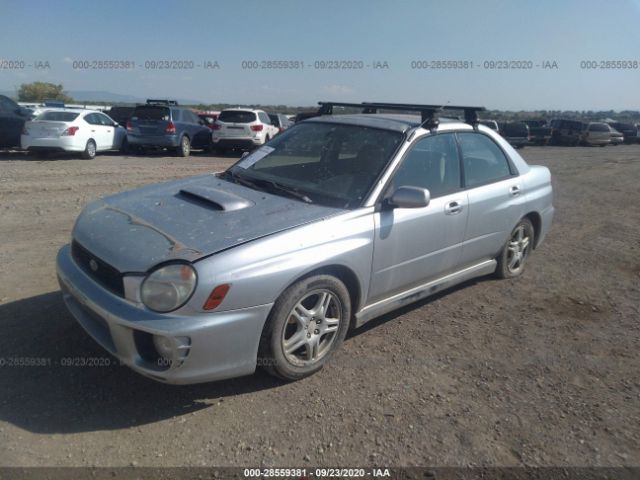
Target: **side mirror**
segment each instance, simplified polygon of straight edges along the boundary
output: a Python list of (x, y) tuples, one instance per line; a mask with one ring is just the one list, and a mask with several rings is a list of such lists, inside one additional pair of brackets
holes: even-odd
[(398, 188), (388, 200), (388, 205), (395, 208), (420, 208), (428, 206), (430, 202), (430, 193), (428, 189), (409, 186), (403, 186)]
[(199, 124), (203, 126), (206, 126), (206, 122), (205, 121), (201, 119), (201, 120), (198, 121)]
[(117, 122), (113, 122), (112, 126), (114, 127), (118, 127), (119, 125), (119, 123)]

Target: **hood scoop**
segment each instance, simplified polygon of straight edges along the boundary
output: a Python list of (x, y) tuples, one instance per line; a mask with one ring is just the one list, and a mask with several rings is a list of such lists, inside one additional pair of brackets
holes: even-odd
[(227, 212), (239, 210), (253, 206), (254, 202), (229, 192), (201, 185), (191, 185), (179, 191), (179, 196), (186, 200), (213, 208), (218, 211)]

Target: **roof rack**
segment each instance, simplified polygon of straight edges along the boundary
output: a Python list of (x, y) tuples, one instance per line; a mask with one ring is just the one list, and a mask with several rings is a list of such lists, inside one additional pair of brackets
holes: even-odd
[(460, 110), (464, 111), (465, 122), (475, 126), (478, 122), (478, 116), (477, 112), (486, 110), (485, 107), (477, 106), (434, 105), (393, 103), (366, 102), (358, 103), (332, 102), (317, 102), (320, 106), (318, 113), (321, 115), (329, 115), (333, 113), (333, 106), (357, 108), (362, 109), (362, 113), (368, 114), (372, 113), (376, 113), (380, 110), (415, 111), (420, 112), (421, 116), (422, 124), (428, 128), (436, 128), (439, 122), (435, 115), (442, 110)]
[(166, 105), (177, 106), (178, 102), (174, 100), (158, 99), (147, 99), (146, 102), (147, 105)]

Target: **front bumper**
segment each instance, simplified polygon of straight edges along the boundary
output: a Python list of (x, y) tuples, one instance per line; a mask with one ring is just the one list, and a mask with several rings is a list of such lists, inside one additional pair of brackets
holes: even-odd
[[(141, 374), (162, 382), (176, 384), (191, 384), (247, 375), (255, 372), (258, 346), (263, 327), (272, 305), (268, 304), (236, 310), (187, 316), (175, 314), (159, 314), (137, 305), (106, 290), (79, 268), (72, 258), (70, 246), (66, 245), (59, 252), (57, 258), (57, 273), (64, 300), (69, 310), (82, 327), (104, 348), (129, 367)], [(150, 362), (144, 355), (137, 340), (141, 333), (176, 338), (190, 338), (190, 345), (186, 357), (181, 361), (169, 365)]]

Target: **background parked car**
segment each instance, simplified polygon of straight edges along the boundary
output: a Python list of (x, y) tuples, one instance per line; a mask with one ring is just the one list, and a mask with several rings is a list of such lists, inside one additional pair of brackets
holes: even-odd
[(214, 129), (214, 125), (219, 115), (219, 112), (201, 112), (197, 114), (200, 119), (204, 122), (205, 126), (212, 130)]
[(626, 143), (636, 143), (638, 136), (638, 127), (630, 123), (616, 122), (608, 122), (610, 126), (619, 132), (623, 134), (625, 144)]
[(624, 135), (609, 124), (606, 124), (609, 130), (610, 136), (610, 144), (616, 146), (624, 143)]
[(499, 132), (499, 126), (497, 121), (493, 120), (480, 120), (479, 123), (486, 126), (490, 128), (496, 132)]
[(0, 94), (0, 148), (20, 147), (20, 137), (26, 121), (30, 119), (31, 115), (31, 110), (21, 107), (14, 101), (8, 97)]
[(318, 116), (319, 116), (319, 114), (316, 110), (312, 112), (302, 112), (298, 113), (295, 117), (294, 123), (295, 123), (311, 118)]
[(580, 143), (589, 146), (599, 146), (603, 147), (611, 143), (611, 135), (608, 124), (600, 122), (589, 122), (585, 127), (582, 134)]
[(273, 125), (277, 127), (280, 133), (281, 133), (292, 125), (294, 124), (290, 121), (287, 116), (282, 114), (275, 113), (273, 114), (268, 114), (269, 117)]
[(136, 106), (130, 119), (127, 123), (127, 139), (130, 147), (144, 150), (146, 148), (166, 148), (183, 157), (189, 156), (192, 148), (211, 149), (211, 131), (198, 116), (189, 109), (178, 106), (177, 102), (165, 100), (148, 100), (147, 104)]
[(499, 125), (500, 129), (499, 133), (516, 149), (524, 148), (526, 146), (530, 144), (529, 128), (524, 122), (507, 122)]
[(135, 109), (135, 106), (113, 106), (106, 112), (113, 120), (124, 127), (126, 127), (127, 122), (131, 117)]
[(537, 120), (527, 120), (523, 121), (529, 128), (529, 133), (532, 144), (539, 145), (547, 145), (551, 139), (552, 133), (552, 128), (548, 125), (546, 120), (539, 119)]
[(234, 149), (251, 150), (265, 143), (277, 135), (279, 131), (277, 127), (273, 125), (268, 115), (263, 110), (257, 110), (240, 108), (224, 109), (217, 120), (212, 133), (212, 140), (214, 147), (218, 153), (223, 153), (228, 149)]
[(582, 135), (585, 127), (584, 123), (580, 121), (563, 119), (554, 119), (550, 121), (550, 126), (552, 129), (550, 143), (554, 145), (575, 146), (579, 145), (582, 139)]
[(42, 113), (32, 121), (26, 123), (21, 138), (21, 145), (23, 149), (30, 151), (49, 151), (80, 152), (85, 159), (93, 159), (97, 152), (117, 149), (126, 150), (126, 131), (107, 115), (101, 112), (90, 110), (62, 109), (51, 109)]

